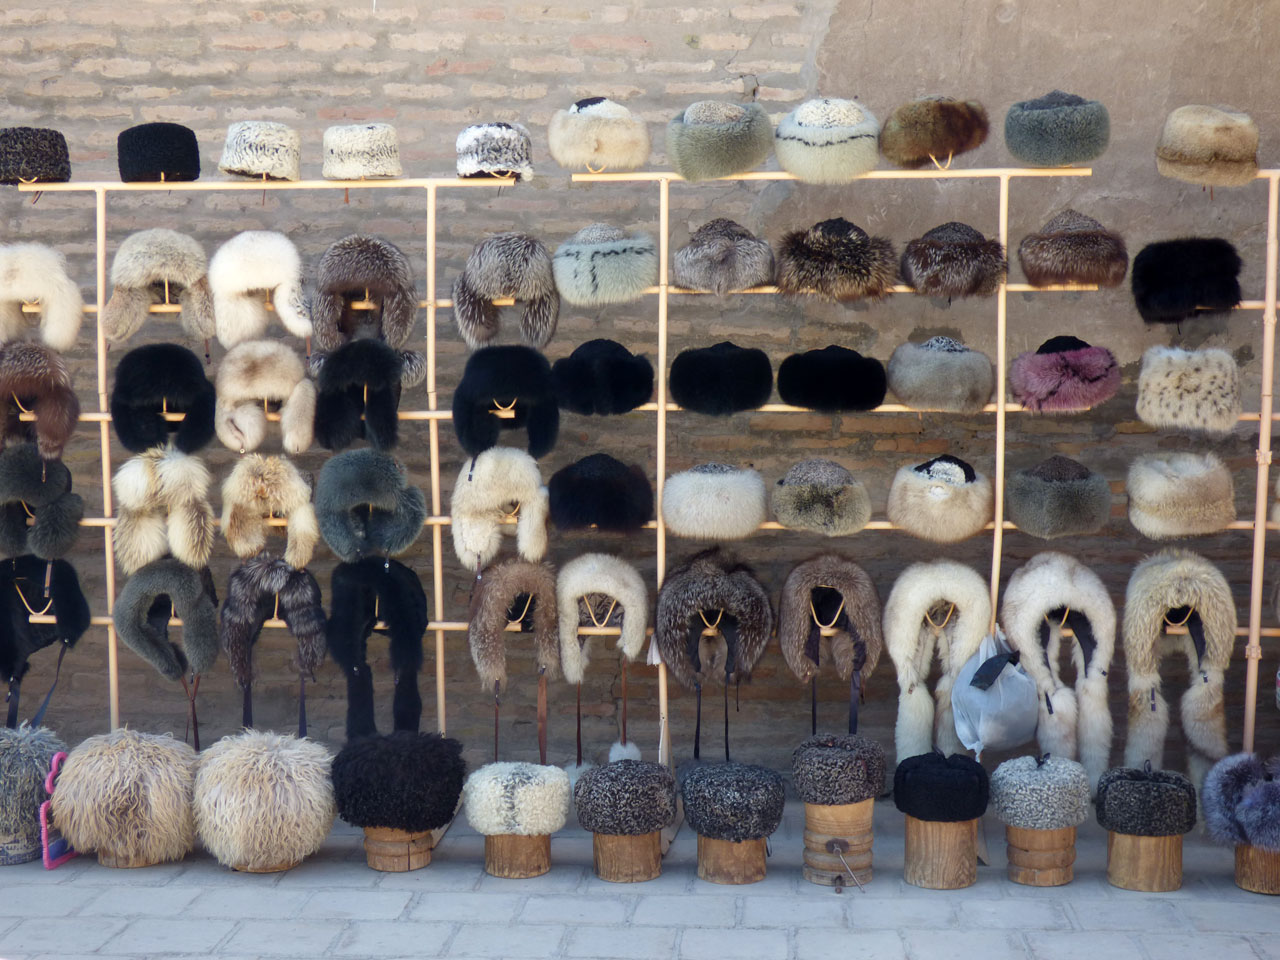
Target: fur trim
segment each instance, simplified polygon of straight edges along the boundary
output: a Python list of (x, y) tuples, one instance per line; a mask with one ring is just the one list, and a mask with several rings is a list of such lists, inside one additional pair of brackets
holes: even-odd
[(22, 311), (24, 301), (39, 305), (40, 340), (47, 346), (60, 352), (74, 349), (83, 318), (84, 301), (78, 285), (68, 276), (65, 256), (55, 248), (35, 243), (0, 245), (0, 342), (25, 339), (31, 325)]
[(370, 449), (358, 449), (339, 454), (326, 461), (320, 472), (315, 491), (315, 510), (321, 535), (334, 553), (343, 561), (352, 562), (369, 557), (391, 557), (405, 552), (419, 537), (427, 514), (425, 497), (419, 488), (410, 484), (407, 469), (389, 455)]
[(767, 241), (756, 237), (744, 227), (729, 219), (719, 218), (707, 222), (692, 233), (687, 244), (675, 252), (672, 278), (677, 285), (690, 289), (705, 291), (722, 296), (732, 292), (772, 283), (775, 271), (773, 253)]
[(1179, 322), (1190, 317), (1229, 311), (1241, 301), (1239, 278), (1242, 261), (1234, 245), (1222, 238), (1186, 238), (1147, 244), (1134, 259), (1131, 275), (1131, 287), (1137, 309), (1145, 322)]
[(643, 468), (634, 464), (629, 467), (608, 454), (595, 453), (563, 468), (551, 477), (548, 487), (551, 520), (559, 529), (568, 530), (595, 527), (602, 531), (627, 533), (636, 531), (653, 518), (654, 501), (652, 488)]
[(264, 553), (249, 560), (234, 570), (228, 581), (226, 599), (222, 607), (219, 628), (220, 645), (227, 657), (235, 681), (242, 690), (249, 689), (253, 682), (253, 651), (265, 622), (277, 612), (298, 644), (293, 666), (301, 675), (313, 677), (325, 656), (325, 617), (318, 583), (308, 571), (295, 569), (286, 561)]
[(708, 462), (668, 477), (663, 488), (662, 501), (662, 519), (671, 535), (705, 540), (729, 540), (742, 539), (754, 533), (766, 517), (766, 499), (763, 479), (757, 471), (716, 462)]
[(1238, 366), (1233, 356), (1224, 349), (1184, 350), (1176, 347), (1152, 346), (1144, 353), (1138, 384), (1136, 411), (1141, 421), (1160, 428), (1200, 431), (1213, 435), (1226, 435), (1234, 428), (1242, 411)]
[(567, 357), (554, 362), (551, 373), (560, 408), (584, 415), (604, 415), (627, 413), (651, 399), (654, 386), (654, 370), (649, 360), (643, 355), (634, 355), (621, 344), (608, 339), (594, 339), (581, 344)]
[(322, 178), (340, 180), (399, 178), (403, 175), (400, 159), (398, 135), (394, 126), (384, 123), (362, 123), (330, 126), (324, 131), (322, 143), (323, 153)]
[(244, 120), (229, 124), (218, 169), (222, 172), (245, 177), (295, 181), (300, 179), (301, 138), (299, 132), (283, 123), (267, 121)]
[(549, 498), (535, 460), (523, 451), (504, 447), (493, 447), (463, 463), (451, 495), (451, 529), (455, 554), (465, 570), (478, 572), (498, 555), (504, 533), (512, 532), (504, 521), (516, 513), (515, 535), (520, 556), (533, 563), (541, 561), (546, 551)]
[(1055, 167), (1088, 162), (1102, 155), (1108, 146), (1110, 133), (1109, 112), (1100, 102), (1055, 90), (1039, 98), (1014, 103), (1005, 116), (1005, 142), (1010, 154), (1027, 165), (1038, 167)]
[[(496, 445), (502, 430), (527, 428), (528, 452), (535, 458), (542, 457), (554, 448), (559, 428), (559, 410), (549, 363), (540, 353), (527, 347), (511, 345), (490, 347), (478, 350), (469, 357), (461, 380), (454, 392), (452, 403), (452, 421), (460, 446), (473, 457)], [(515, 417), (502, 420), (491, 413), (497, 407), (513, 409)]]
[(1166, 119), (1156, 147), (1157, 168), (1160, 175), (1203, 186), (1244, 186), (1253, 182), (1258, 172), (1256, 156), (1259, 144), (1259, 129), (1249, 115), (1233, 108), (1201, 105), (1186, 105), (1173, 110)]
[(1130, 521), (1144, 536), (1159, 540), (1217, 533), (1236, 519), (1233, 479), (1230, 472), (1220, 459), (1213, 453), (1169, 452), (1140, 456), (1130, 466), (1126, 482)]
[(787, 294), (812, 294), (829, 301), (880, 300), (890, 292), (897, 275), (897, 256), (889, 239), (870, 236), (859, 227), (842, 218), (825, 220), (806, 230), (791, 231), (783, 236), (778, 253), (777, 285), (780, 292)]
[(993, 517), (993, 494), (990, 480), (984, 475), (976, 473), (967, 463), (949, 455), (944, 455), (918, 465), (901, 467), (894, 476), (887, 504), (887, 518), (910, 535), (940, 543), (951, 543), (966, 539), (980, 532)]
[(1111, 832), (1139, 836), (1171, 836), (1189, 833), (1196, 824), (1196, 788), (1188, 778), (1176, 772), (1152, 769), (1112, 768), (1102, 777), (1098, 785), (1096, 812), (1099, 825)]
[(1034, 352), (1024, 352), (1013, 359), (1009, 372), (1010, 397), (1032, 412), (1077, 412), (1092, 409), (1114, 396), (1122, 383), (1119, 365), (1111, 351), (1104, 347), (1091, 346), (1084, 341), (1072, 336), (1058, 336), (1046, 341)]
[(904, 343), (895, 348), (887, 367), (887, 384), (902, 404), (918, 409), (971, 414), (981, 412), (992, 396), (994, 385), (994, 373), (990, 358), (949, 337), (935, 336), (922, 343)]
[(39, 859), (42, 853), (42, 832), (39, 810), (49, 796), (45, 789), (45, 782), (50, 772), (54, 756), (67, 751), (67, 745), (51, 730), (42, 726), (34, 728), (24, 723), (14, 729), (0, 729), (0, 808), (0, 866), (14, 865)]
[(1229, 846), (1250, 843), (1237, 814), (1237, 808), (1246, 790), (1261, 782), (1269, 776), (1260, 758), (1254, 753), (1238, 753), (1219, 760), (1209, 771), (1205, 778), (1200, 795), (1206, 830), (1210, 838), (1218, 843)]
[(241, 343), (230, 351), (219, 366), (216, 383), (215, 431), (225, 446), (242, 454), (257, 449), (265, 437), (267, 422), (263, 401), (280, 402), (280, 421), (283, 448), (287, 453), (298, 454), (311, 446), (315, 417), (316, 391), (314, 383), (307, 378), (305, 365), (297, 354), (279, 341), (258, 340)]
[(460, 741), (437, 734), (399, 731), (387, 735), (363, 738), (347, 744), (332, 761), (332, 776), (338, 815), (353, 826), (395, 829), (415, 833), (438, 829), (450, 823), (459, 802), (466, 768)]
[(1280, 785), (1272, 779), (1254, 785), (1246, 789), (1236, 812), (1249, 844), (1269, 852), (1280, 852)]
[(855, 100), (821, 98), (807, 101), (785, 116), (779, 123), (774, 134), (774, 147), (780, 168), (805, 183), (842, 184), (851, 182), (874, 168), (878, 160), (877, 148), (880, 126), (876, 118), (865, 105)]
[(164, 448), (155, 448), (127, 461), (118, 468), (111, 484), (116, 497), (117, 522), (113, 536), (115, 558), (126, 573), (131, 573), (169, 553), (184, 564), (197, 569), (206, 566), (212, 551), (214, 538), (214, 515), (208, 499), (208, 490), (212, 480), (203, 460)]
[[(122, 357), (116, 368), (110, 406), (113, 424), (119, 441), (131, 452), (142, 453), (158, 446), (170, 444), (182, 453), (193, 454), (208, 444), (215, 434), (216, 389), (205, 375), (203, 361), (187, 348), (172, 343), (158, 343), (133, 348)], [(164, 419), (163, 412), (185, 414), (183, 421), (169, 422)]]
[(975, 149), (986, 141), (989, 130), (989, 119), (984, 106), (976, 100), (960, 101), (944, 96), (930, 96), (910, 101), (896, 108), (885, 122), (881, 131), (879, 145), (886, 159), (897, 166), (912, 169), (920, 168), (932, 162), (949, 163), (952, 157)]
[(649, 613), (648, 592), (640, 575), (633, 566), (620, 558), (602, 553), (586, 553), (568, 562), (561, 568), (556, 585), (559, 623), (559, 656), (565, 679), (572, 684), (582, 683), (589, 660), (593, 637), (579, 634), (578, 627), (607, 626), (620, 628), (615, 649), (631, 663), (642, 655)]
[(490, 236), (476, 245), (455, 282), (452, 291), (455, 320), (466, 344), (474, 350), (489, 344), (497, 335), (499, 327), (499, 308), (491, 302), (498, 298), (510, 297), (525, 304), (519, 327), (525, 344), (542, 349), (556, 332), (560, 301), (550, 253), (540, 240), (524, 233), (508, 232)]
[(824, 348), (790, 355), (779, 366), (777, 376), (778, 393), (784, 403), (829, 413), (876, 409), (885, 399), (886, 377), (884, 365), (874, 357), (864, 357), (855, 351), (838, 345), (830, 345)]
[(1007, 268), (1004, 246), (997, 240), (989, 240), (971, 226), (957, 222), (948, 222), (907, 243), (900, 264), (900, 271), (904, 281), (920, 295), (949, 298), (993, 295), (1006, 276)]
[[(407, 256), (396, 245), (377, 237), (353, 234), (331, 243), (319, 262), (316, 293), (312, 306), (312, 317), (316, 347), (325, 352), (337, 350), (371, 327), (376, 337), (398, 350), (409, 341), (415, 322), (419, 303), (412, 266)], [(373, 309), (357, 311), (352, 308), (352, 302), (367, 300), (373, 303)]]
[(315, 437), (325, 449), (341, 450), (360, 438), (365, 438), (378, 450), (388, 450), (398, 443), (398, 409), (402, 388), (406, 383), (404, 353), (398, 353), (383, 342), (371, 339), (359, 339), (340, 347), (325, 359), (319, 369), (315, 402)]
[(1109, 483), (1105, 477), (1066, 457), (1055, 455), (1031, 468), (1017, 471), (1006, 482), (1005, 511), (1008, 518), (1024, 533), (1043, 539), (1093, 534), (1106, 526), (1111, 514), (1112, 496)]
[[(113, 616), (115, 628), (120, 640), (167, 679), (177, 681), (187, 672), (197, 675), (207, 672), (216, 660), (218, 649), (216, 614), (217, 598), (212, 576), (207, 567), (197, 570), (170, 556), (151, 563), (134, 573), (125, 584), (116, 601)], [(171, 612), (182, 621), (182, 648), (169, 640), (169, 623)]]
[(757, 408), (767, 402), (773, 387), (773, 371), (767, 355), (762, 349), (739, 347), (728, 340), (709, 347), (685, 349), (670, 364), (669, 386), (672, 399), (683, 408), (708, 415), (721, 416)]
[(496, 121), (468, 126), (456, 137), (456, 173), (459, 178), (514, 177), (517, 182), (531, 180), (533, 175), (531, 140), (529, 132), (522, 124)]
[(619, 229), (602, 223), (596, 223), (580, 230), (559, 246), (552, 259), (555, 283), (561, 297), (571, 304), (582, 306), (598, 306), (633, 302), (641, 297), (648, 287), (658, 282), (658, 252), (653, 238), (643, 233), (628, 235)]
[(1026, 235), (1018, 246), (1018, 258), (1028, 282), (1034, 286), (1047, 286), (1059, 284), (1094, 284), (1109, 288), (1121, 285), (1128, 268), (1128, 254), (1123, 238), (1117, 233), (1106, 230), (1100, 222), (1069, 208), (1055, 215), (1037, 232)]
[(941, 753), (930, 752), (907, 758), (899, 762), (894, 774), (893, 795), (895, 807), (906, 815), (928, 822), (963, 822), (981, 818), (988, 807), (990, 786), (988, 774), (978, 761), (963, 755), (955, 754), (944, 757)]
[(1057, 755), (1040, 757), (1024, 756), (1003, 761), (990, 776), (990, 800), (992, 809), (997, 819), (1008, 826), (1031, 830), (1052, 830), (1078, 827), (1089, 818), (1091, 787), (1097, 778), (1091, 777), (1080, 763)]
[(574, 790), (575, 806), (580, 826), (595, 834), (636, 836), (652, 833), (670, 825), (676, 817), (675, 778), (665, 765), (631, 760), (623, 760), (592, 769), (584, 773), (576, 783)]
[[(81, 588), (75, 569), (65, 560), (46, 561), (30, 554), (10, 559), (0, 565), (0, 680), (21, 681), (27, 671), (29, 658), (35, 653), (59, 642), (72, 649), (90, 626), (91, 617), (88, 603)], [(43, 608), (51, 602), (55, 621), (53, 625), (31, 623), (29, 610)], [(49, 587), (47, 596), (43, 585), (49, 576)]]
[(521, 634), (531, 634), (536, 656), (537, 673), (555, 679), (559, 666), (559, 633), (555, 573), (552, 565), (519, 560), (508, 560), (488, 568), (478, 575), (473, 590), (468, 638), (471, 655), (483, 688), (499, 696), (508, 689), (506, 654), (506, 627), (511, 623), (518, 623)]
[(196, 134), (192, 129), (180, 124), (168, 122), (152, 122), (133, 126), (121, 131), (117, 138), (118, 171), (122, 182), (181, 182), (198, 180), (200, 172), (200, 158)]
[(792, 753), (793, 780), (797, 794), (806, 804), (835, 805), (851, 804), (878, 797), (884, 792), (886, 769), (884, 751), (878, 743), (862, 736), (815, 735), (805, 740)]
[(623, 105), (604, 97), (590, 97), (576, 101), (568, 110), (557, 110), (549, 122), (547, 132), (549, 152), (558, 165), (569, 170), (587, 169), (597, 171), (624, 172), (639, 169), (647, 163), (650, 151), (650, 137), (646, 123)]
[(795, 463), (773, 487), (772, 501), (775, 517), (785, 528), (823, 534), (827, 536), (848, 536), (864, 528), (871, 518), (871, 504), (865, 486), (843, 467), (833, 461), (822, 459), (811, 459)]
[(692, 104), (669, 122), (667, 128), (666, 153), (673, 167), (686, 181), (698, 181), (728, 176), (754, 169), (766, 160), (773, 146), (773, 128), (767, 112), (762, 105), (755, 102), (742, 105), (719, 101), (699, 101)]
[(71, 168), (66, 140), (63, 134), (53, 129), (20, 126), (0, 128), (0, 184), (13, 185), (23, 182), (68, 182), (71, 176)]
[[(76, 427), (80, 412), (80, 405), (74, 389), (71, 375), (61, 355), (42, 345), (28, 342), (16, 342), (0, 346), (0, 393), (4, 422), (4, 437), (0, 445), (12, 438), (35, 441), (42, 457), (48, 460), (58, 459)], [(19, 420), (21, 408), (34, 412), (35, 424), (26, 424)]]
[[(880, 599), (875, 585), (862, 567), (841, 555), (829, 553), (814, 557), (796, 565), (787, 576), (780, 598), (777, 631), (784, 659), (794, 675), (803, 685), (813, 679), (828, 660), (833, 662), (837, 676), (846, 683), (857, 669), (864, 689), (879, 660), (883, 645)], [(829, 638), (821, 635), (820, 627), (828, 623), (837, 631)]]
[(781, 824), (785, 797), (784, 781), (778, 772), (760, 766), (728, 762), (699, 766), (685, 777), (682, 787), (685, 814), (689, 825), (698, 836), (732, 842), (737, 842), (771, 836)]
[(502, 835), (542, 836), (553, 834), (563, 828), (570, 809), (571, 787), (568, 774), (558, 767), (519, 762), (488, 763), (468, 775), (463, 788), (463, 803), (469, 825), (483, 836)]
[(169, 288), (169, 299), (181, 305), (180, 322), (185, 333), (194, 339), (207, 341), (216, 331), (215, 313), (207, 273), (207, 259), (201, 245), (192, 237), (165, 228), (154, 228), (133, 233), (121, 243), (113, 260), (111, 273), (112, 295), (104, 309), (101, 323), (106, 339), (113, 343), (125, 342), (148, 320), (150, 305), (164, 302), (166, 281)]
[(266, 548), (269, 518), (282, 517), (287, 521), (284, 560), (291, 566), (302, 570), (310, 563), (320, 533), (311, 499), (311, 485), (291, 462), (282, 457), (269, 457), (253, 454), (238, 460), (222, 485), (222, 530), (232, 551), (242, 559), (250, 558)]
[[(61, 461), (43, 461), (34, 443), (9, 444), (0, 453), (0, 554), (11, 556), (33, 553), (42, 559), (54, 559), (64, 556), (73, 549), (79, 537), (84, 508), (83, 498), (71, 491), (71, 473)], [(32, 520), (31, 526), (26, 525), (29, 515)]]
[(303, 339), (312, 335), (313, 325), (302, 293), (300, 256), (292, 241), (283, 233), (271, 231), (243, 231), (221, 245), (210, 261), (208, 276), (214, 304), (217, 337), (223, 347), (229, 349), (239, 343), (264, 337), (270, 322), (267, 304), (269, 298), (279, 321), (290, 334)]

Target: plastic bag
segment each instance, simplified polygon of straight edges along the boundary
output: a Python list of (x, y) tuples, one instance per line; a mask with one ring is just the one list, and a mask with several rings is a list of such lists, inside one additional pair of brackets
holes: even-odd
[(1018, 664), (1018, 654), (1011, 650), (1002, 631), (997, 627), (996, 634), (984, 637), (978, 653), (961, 667), (951, 694), (956, 731), (959, 740), (980, 758), (984, 749), (1003, 750), (1016, 748), (1034, 739), (1038, 720), (1038, 700), (1036, 684)]

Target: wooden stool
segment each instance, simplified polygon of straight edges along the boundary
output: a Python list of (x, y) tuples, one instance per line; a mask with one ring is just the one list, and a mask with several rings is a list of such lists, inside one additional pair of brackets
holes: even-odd
[(147, 867), (157, 865), (158, 861), (141, 858), (131, 858), (126, 855), (119, 855), (112, 851), (99, 849), (96, 854), (99, 864), (105, 867), (130, 869)]
[(298, 860), (292, 862), (271, 864), (263, 866), (246, 866), (232, 865), (232, 869), (237, 872), (243, 872), (255, 874), (263, 874), (288, 871), (296, 866), (302, 861)]
[(1167, 892), (1179, 889), (1182, 883), (1182, 834), (1154, 837), (1132, 835), (1108, 831), (1108, 880), (1111, 885), (1124, 889), (1146, 892)]
[(1252, 892), (1273, 895), (1280, 895), (1280, 851), (1265, 850), (1251, 845), (1242, 844), (1235, 847), (1235, 883), (1242, 889)]
[(908, 883), (922, 888), (943, 890), (964, 888), (976, 883), (977, 849), (977, 819), (955, 822), (923, 821), (906, 814), (904, 878)]
[(593, 835), (593, 861), (596, 875), (605, 881), (619, 883), (641, 882), (654, 879), (661, 874), (661, 831), (674, 821), (676, 810), (675, 780), (669, 769), (663, 765), (630, 759), (624, 759), (588, 769), (575, 784), (574, 795), (579, 824)]
[(385, 872), (407, 872), (427, 866), (431, 860), (432, 838), (430, 831), (412, 832), (393, 828), (375, 827), (364, 827), (364, 846), (368, 867)]
[(755, 883), (763, 880), (766, 875), (767, 838), (750, 839), (739, 842), (714, 839), (697, 835), (697, 874), (699, 878), (713, 883), (730, 885)]
[(643, 882), (657, 878), (661, 872), (661, 831), (655, 831), (646, 834), (636, 835), (593, 834), (593, 864), (596, 875), (601, 879), (609, 882), (624, 883)]
[(872, 877), (872, 821), (874, 798), (855, 803), (839, 805), (805, 804), (805, 819), (803, 863), (803, 877), (813, 883), (831, 886), (869, 883)]
[(1076, 858), (1075, 846), (1077, 831), (1075, 826), (1056, 829), (1027, 829), (1006, 825), (1006, 833), (1008, 865), (1007, 870), (1009, 881), (1025, 885), (1047, 887), (1067, 884), (1073, 880), (1073, 865)]
[(546, 874), (550, 869), (550, 834), (532, 835), (496, 834), (485, 836), (485, 871), (494, 877), (514, 879), (526, 879)]

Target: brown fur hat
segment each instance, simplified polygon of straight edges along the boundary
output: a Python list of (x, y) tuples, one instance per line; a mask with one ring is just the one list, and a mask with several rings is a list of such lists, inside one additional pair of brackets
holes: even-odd
[(806, 230), (793, 231), (784, 235), (778, 250), (777, 284), (781, 292), (789, 294), (812, 294), (831, 301), (849, 301), (861, 299), (879, 300), (888, 294), (895, 281), (897, 272), (896, 254), (890, 241), (880, 237), (871, 237), (861, 228), (841, 217), (821, 222)]
[[(36, 440), (41, 456), (46, 459), (58, 459), (76, 426), (80, 412), (80, 405), (73, 387), (71, 375), (60, 355), (46, 346), (31, 342), (14, 342), (0, 346), (0, 396), (4, 411), (3, 441), (11, 438)], [(32, 425), (20, 421), (21, 408), (34, 412), (36, 420)]]
[(899, 106), (890, 115), (881, 129), (879, 149), (892, 164), (909, 169), (921, 168), (934, 160), (940, 163), (954, 156), (977, 148), (988, 138), (989, 120), (984, 106), (978, 101), (960, 101), (944, 96), (931, 96), (916, 99)]
[(1259, 128), (1249, 115), (1234, 108), (1193, 104), (1174, 109), (1167, 118), (1156, 147), (1157, 168), (1160, 175), (1203, 186), (1243, 186), (1253, 182), (1258, 172), (1256, 156), (1259, 144)]
[(303, 569), (310, 563), (320, 533), (311, 499), (311, 485), (287, 458), (252, 454), (238, 460), (222, 486), (222, 527), (225, 538), (237, 556), (246, 560), (266, 548), (269, 517), (280, 517), (287, 521), (287, 544), (283, 558), (292, 568)]
[(1128, 269), (1128, 254), (1123, 238), (1117, 233), (1107, 230), (1099, 221), (1068, 208), (1055, 215), (1039, 231), (1026, 235), (1018, 246), (1018, 258), (1028, 282), (1035, 286), (1076, 283), (1115, 287), (1122, 283)]
[[(334, 242), (320, 259), (317, 275), (317, 292), (312, 305), (312, 316), (316, 345), (320, 351), (330, 352), (351, 341), (362, 326), (372, 327), (378, 338), (397, 350), (408, 341), (417, 315), (418, 301), (412, 267), (406, 255), (395, 245), (381, 238), (353, 234)], [(350, 304), (365, 299), (366, 292), (374, 307), (369, 310), (355, 311)]]
[(207, 496), (212, 477), (202, 459), (173, 450), (156, 448), (123, 463), (112, 478), (112, 487), (116, 497), (117, 521), (113, 536), (116, 561), (126, 573), (131, 573), (169, 553), (192, 568), (204, 568), (212, 551), (214, 536), (214, 514)]
[[(825, 662), (832, 661), (841, 680), (848, 681), (856, 668), (864, 685), (876, 667), (883, 648), (881, 605), (876, 587), (864, 569), (852, 561), (837, 554), (822, 554), (796, 565), (786, 579), (779, 604), (778, 635), (784, 658), (798, 680), (805, 684), (817, 675)], [(837, 632), (829, 638), (821, 636), (821, 628), (828, 624)]]
[(512, 559), (492, 566), (478, 576), (473, 589), (468, 636), (470, 651), (483, 687), (500, 693), (507, 688), (506, 640), (505, 630), (509, 623), (519, 623), (521, 633), (533, 633), (538, 673), (554, 679), (559, 669), (558, 614), (555, 571), (552, 565)]
[(953, 221), (936, 227), (908, 243), (902, 256), (900, 270), (903, 279), (920, 295), (942, 297), (991, 296), (1008, 273), (1004, 248), (998, 240), (989, 240), (971, 226)]

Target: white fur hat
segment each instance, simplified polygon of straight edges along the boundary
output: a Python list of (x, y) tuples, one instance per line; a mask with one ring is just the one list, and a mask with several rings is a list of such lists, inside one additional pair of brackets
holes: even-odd
[(647, 162), (650, 150), (650, 137), (644, 120), (634, 115), (628, 108), (605, 97), (589, 97), (576, 102), (567, 110), (559, 110), (552, 116), (547, 130), (549, 150), (554, 160), (562, 167), (573, 170), (583, 168), (620, 172), (638, 169)]
[(245, 453), (257, 449), (265, 437), (267, 422), (263, 401), (280, 401), (280, 421), (283, 449), (292, 454), (303, 452), (312, 445), (317, 388), (307, 376), (306, 365), (299, 355), (279, 341), (256, 340), (240, 343), (229, 351), (219, 366), (216, 379), (215, 429), (220, 440), (230, 449)]
[(325, 130), (323, 137), (323, 162), (322, 175), (325, 179), (350, 180), (385, 178), (398, 178), (402, 176), (397, 132), (392, 125), (384, 123), (366, 123), (360, 124), (331, 126)]
[(782, 119), (775, 130), (775, 149), (780, 167), (803, 182), (826, 184), (846, 183), (875, 168), (878, 161), (880, 125), (877, 119), (864, 105), (855, 100), (822, 98), (806, 101)]
[(629, 661), (634, 661), (642, 654), (648, 618), (648, 595), (643, 580), (633, 566), (620, 558), (602, 553), (586, 553), (568, 562), (560, 570), (557, 581), (557, 602), (559, 613), (560, 659), (565, 678), (570, 683), (581, 683), (588, 663), (592, 637), (580, 635), (577, 629), (582, 626), (609, 626), (621, 628), (616, 649)]
[(296, 181), (300, 179), (301, 136), (295, 129), (279, 122), (246, 120), (229, 124), (219, 168), (222, 172), (249, 177)]
[(167, 288), (171, 300), (181, 303), (180, 321), (187, 334), (193, 338), (206, 340), (215, 334), (215, 317), (207, 273), (207, 258), (199, 242), (191, 237), (166, 228), (153, 228), (133, 233), (122, 242), (113, 260), (111, 273), (112, 293), (100, 320), (107, 340), (116, 343), (128, 340), (145, 322), (152, 302), (162, 302)]
[(757, 471), (716, 462), (708, 462), (668, 477), (663, 489), (662, 502), (662, 517), (667, 529), (675, 536), (712, 540), (734, 540), (750, 536), (766, 518), (766, 497), (764, 480)]
[(243, 231), (224, 243), (215, 253), (209, 264), (209, 281), (213, 297), (218, 341), (228, 349), (244, 341), (263, 337), (270, 322), (267, 304), (268, 296), (281, 324), (293, 335), (303, 338), (312, 336), (312, 322), (302, 293), (301, 262), (297, 249), (285, 234), (272, 231)]
[(517, 522), (513, 528), (520, 557), (535, 563), (541, 561), (546, 551), (549, 496), (534, 458), (522, 450), (505, 447), (491, 447), (463, 464), (453, 488), (451, 500), (451, 528), (456, 556), (465, 569), (473, 571), (488, 565), (499, 553), (504, 533), (512, 528), (502, 522), (514, 516)]
[(57, 351), (69, 350), (74, 346), (83, 318), (83, 300), (79, 287), (67, 274), (65, 255), (51, 247), (33, 242), (0, 246), (0, 343), (26, 339), (31, 325), (22, 311), (23, 302), (38, 303), (40, 335), (46, 345)]
[(993, 494), (990, 480), (963, 461), (947, 454), (918, 465), (902, 467), (898, 470), (892, 483), (887, 505), (887, 514), (890, 521), (913, 536), (941, 543), (956, 542), (977, 534), (993, 517)]
[(569, 811), (571, 790), (568, 774), (559, 767), (522, 762), (494, 762), (481, 767), (468, 775), (463, 788), (463, 802), (468, 822), (479, 834), (486, 836), (510, 834), (532, 836), (553, 834), (564, 826)]
[(1130, 521), (1142, 534), (1153, 539), (1170, 539), (1216, 533), (1236, 519), (1233, 478), (1225, 464), (1214, 453), (1164, 452), (1139, 457), (1131, 464), (1127, 478)]
[(1215, 435), (1228, 434), (1236, 424), (1242, 409), (1238, 369), (1235, 359), (1228, 351), (1216, 348), (1190, 351), (1175, 347), (1153, 346), (1144, 353), (1138, 384), (1136, 411), (1142, 421), (1158, 428), (1199, 431)]
[(556, 286), (562, 298), (572, 305), (593, 306), (633, 302), (638, 299), (647, 287), (657, 282), (659, 270), (657, 246), (651, 236), (641, 233), (628, 235), (618, 228), (600, 222), (581, 229), (559, 246), (553, 256), (552, 265)]

